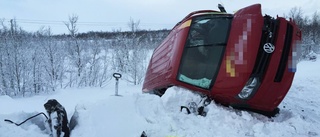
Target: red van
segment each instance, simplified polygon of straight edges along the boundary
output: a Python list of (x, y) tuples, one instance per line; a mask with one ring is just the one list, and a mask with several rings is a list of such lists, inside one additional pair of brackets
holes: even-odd
[(175, 26), (161, 44), (155, 49), (149, 64), (143, 85), (143, 92), (160, 95), (164, 94), (167, 88), (173, 86), (178, 86), (183, 87), (207, 96), (219, 103), (230, 106), (263, 112), (274, 112), (287, 93), (292, 83), (296, 69), (294, 59), (296, 43), (301, 40), (301, 32), (295, 23), (290, 19), (289, 21), (281, 17), (273, 18), (267, 15), (262, 16), (260, 4), (255, 4), (239, 10), (234, 14), (210, 10), (195, 11), (191, 13)]

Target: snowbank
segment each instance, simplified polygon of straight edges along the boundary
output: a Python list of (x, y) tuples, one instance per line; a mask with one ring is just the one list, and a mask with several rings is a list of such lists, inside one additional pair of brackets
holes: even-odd
[(166, 93), (161, 98), (155, 95), (145, 94), (141, 94), (141, 86), (133, 86), (127, 85), (124, 81), (120, 81), (119, 94), (123, 96), (114, 96), (114, 82), (105, 88), (64, 89), (52, 95), (46, 95), (24, 98), (13, 99), (7, 96), (0, 96), (0, 137), (23, 137), (27, 136), (38, 137), (44, 137), (48, 135), (41, 125), (44, 117), (38, 117), (33, 121), (29, 121), (20, 127), (4, 122), (4, 119), (9, 119), (16, 122), (20, 122), (33, 114), (44, 111), (43, 105), (48, 99), (55, 98), (66, 108), (69, 118), (69, 120), (76, 110), (78, 117), (78, 124), (71, 133), (71, 137), (100, 137), (104, 136), (121, 137), (139, 137), (143, 130), (150, 137), (163, 137), (167, 136), (184, 137), (232, 136), (230, 137), (249, 136), (261, 137), (278, 136), (320, 136), (320, 111), (319, 107), (320, 101), (320, 72), (320, 61), (303, 61), (298, 64), (298, 69), (292, 86), (288, 94), (284, 100), (280, 105), (280, 114), (273, 118), (267, 118), (261, 115), (250, 112), (236, 110), (218, 105), (213, 102), (208, 106), (208, 113), (206, 117), (180, 112), (180, 106), (192, 101), (196, 102), (200, 101), (200, 96), (184, 89), (175, 87), (168, 89)]

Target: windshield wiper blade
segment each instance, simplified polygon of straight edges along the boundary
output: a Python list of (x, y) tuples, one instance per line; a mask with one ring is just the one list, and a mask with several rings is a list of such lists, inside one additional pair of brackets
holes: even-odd
[(210, 44), (196, 45), (190, 45), (186, 47), (188, 48), (193, 48), (200, 47), (213, 46), (226, 46), (227, 44), (228, 43), (224, 43), (220, 42), (222, 43), (214, 43)]
[(196, 45), (197, 47), (200, 46), (223, 46), (227, 44), (228, 43), (224, 43), (220, 42), (222, 43), (218, 43), (206, 44), (200, 45)]

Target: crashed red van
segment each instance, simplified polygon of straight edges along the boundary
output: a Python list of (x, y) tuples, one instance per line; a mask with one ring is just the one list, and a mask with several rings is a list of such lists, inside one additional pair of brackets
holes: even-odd
[(156, 94), (160, 96), (165, 93), (166, 89), (172, 86), (178, 86), (183, 87), (207, 96), (219, 103), (230, 106), (263, 112), (274, 112), (287, 93), (292, 83), (296, 69), (294, 59), (296, 43), (301, 40), (301, 32), (293, 20), (287, 20), (281, 17), (274, 18), (267, 15), (262, 16), (260, 4), (255, 4), (239, 10), (234, 14), (229, 14), (222, 11), (205, 10), (192, 12), (179, 22), (171, 31), (161, 44), (155, 49), (149, 64), (143, 85), (143, 92)]

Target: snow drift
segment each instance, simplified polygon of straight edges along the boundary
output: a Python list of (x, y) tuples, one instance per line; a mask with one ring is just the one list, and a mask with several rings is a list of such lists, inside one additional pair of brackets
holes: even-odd
[(27, 136), (38, 137), (46, 137), (48, 135), (43, 125), (44, 118), (40, 116), (33, 120), (28, 121), (20, 127), (4, 122), (4, 119), (9, 119), (16, 122), (20, 122), (32, 115), (39, 112), (44, 112), (43, 104), (49, 99), (53, 98), (58, 100), (66, 109), (70, 120), (72, 115), (76, 114), (78, 125), (71, 131), (71, 137), (99, 137), (103, 136), (124, 137), (139, 137), (144, 130), (149, 137), (163, 137), (167, 136), (186, 137), (225, 136), (257, 136), (261, 137), (278, 136), (320, 136), (320, 111), (319, 107), (320, 101), (320, 72), (320, 60), (316, 61), (301, 61), (298, 65), (298, 69), (292, 86), (288, 94), (284, 100), (279, 106), (281, 111), (276, 117), (270, 118), (251, 112), (236, 110), (231, 108), (218, 105), (213, 102), (207, 107), (208, 113), (206, 117), (180, 112), (180, 106), (185, 105), (191, 101), (197, 102), (201, 99), (199, 95), (178, 87), (171, 87), (161, 98), (154, 95), (141, 93), (141, 86), (132, 86), (120, 80), (119, 94), (122, 96), (114, 96), (114, 83), (110, 84), (105, 88), (62, 89), (55, 94), (49, 95), (41, 95), (28, 98), (11, 98), (7, 96), (0, 96), (0, 137), (23, 137)]

